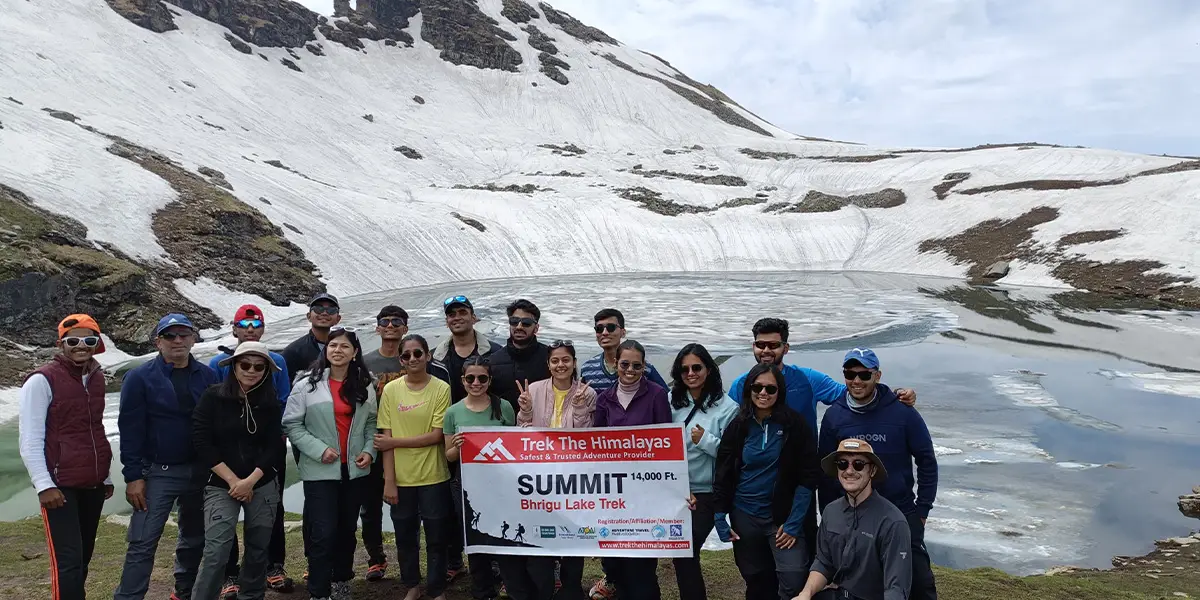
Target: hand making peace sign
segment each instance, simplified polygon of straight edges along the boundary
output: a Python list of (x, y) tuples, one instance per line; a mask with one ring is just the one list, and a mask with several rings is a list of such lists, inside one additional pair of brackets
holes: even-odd
[(527, 378), (523, 384), (519, 381), (515, 382), (518, 390), (520, 393), (518, 400), (519, 409), (522, 411), (530, 411), (532, 406), (532, 400), (529, 391), (529, 382)]

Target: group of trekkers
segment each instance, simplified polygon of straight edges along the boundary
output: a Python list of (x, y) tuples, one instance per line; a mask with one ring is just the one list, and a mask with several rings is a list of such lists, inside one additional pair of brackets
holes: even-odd
[[(752, 327), (755, 365), (725, 390), (718, 364), (702, 344), (687, 344), (676, 355), (667, 380), (648, 362), (643, 345), (627, 337), (625, 316), (613, 308), (594, 315), (594, 332), (602, 352), (581, 363), (570, 340), (538, 341), (541, 311), (524, 298), (506, 306), (510, 337), (502, 347), (475, 329), (480, 320), (467, 296), (453, 296), (442, 302), (449, 334), (435, 347), (408, 329), (408, 314), (399, 306), (384, 306), (375, 318), (381, 348), (364, 355), (358, 329), (342, 326), (338, 298), (322, 293), (309, 302), (309, 331), (277, 354), (262, 343), (265, 315), (253, 304), (239, 308), (230, 324), (238, 343), (204, 364), (191, 353), (199, 331), (184, 314), (166, 314), (153, 330), (157, 356), (128, 372), (121, 387), (118, 427), (126, 499), (134, 511), (128, 527), (128, 550), (114, 600), (142, 599), (148, 592), (157, 547), (172, 510), (177, 507), (173, 600), (260, 599), (267, 589), (290, 593), (296, 585), (283, 568), (286, 554), (282, 496), (288, 462), (298, 471), (304, 494), (302, 534), (307, 592), (315, 599), (351, 597), (358, 523), (368, 559), (366, 580), (381, 581), (389, 568), (381, 527), (385, 502), (394, 525), (399, 578), (409, 600), (426, 596), (443, 600), (448, 584), (467, 571), (473, 600), (660, 599), (657, 558), (603, 558), (604, 578), (584, 590), (584, 558), (470, 554), (465, 568), (461, 471), (458, 466), (463, 426), (579, 428), (681, 423), (685, 432), (695, 552), (673, 561), (680, 599), (707, 599), (699, 549), (715, 528), (720, 539), (730, 543), (749, 599), (934, 600), (936, 589), (924, 538), (925, 521), (934, 503), (938, 471), (933, 445), (912, 391), (883, 385), (879, 358), (871, 349), (853, 348), (843, 358), (843, 383), (817, 371), (788, 364), (788, 321), (762, 318)], [(79, 313), (60, 322), (55, 359), (30, 374), (20, 391), (20, 450), (41, 504), (50, 556), (53, 599), (82, 599), (102, 508), (114, 489), (108, 474), (112, 454), (103, 425), (105, 376), (94, 356), (106, 350), (98, 322)], [(422, 529), (428, 567), (423, 587), (419, 559)], [(829, 406), (817, 427), (817, 403)], [(239, 515), (243, 520), (241, 556), (237, 536)]]

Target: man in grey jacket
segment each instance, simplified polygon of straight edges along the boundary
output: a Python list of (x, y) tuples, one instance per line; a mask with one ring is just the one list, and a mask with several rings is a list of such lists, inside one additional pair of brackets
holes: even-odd
[(886, 478), (888, 473), (868, 442), (851, 438), (841, 441), (837, 449), (822, 460), (822, 469), (832, 477), (837, 477), (846, 495), (825, 507), (817, 537), (817, 553), (805, 587), (794, 600), (908, 600), (912, 576), (910, 530), (904, 514), (890, 502), (873, 491), (873, 484)]

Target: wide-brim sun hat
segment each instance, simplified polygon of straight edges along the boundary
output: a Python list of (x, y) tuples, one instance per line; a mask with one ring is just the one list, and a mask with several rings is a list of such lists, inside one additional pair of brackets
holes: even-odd
[(822, 469), (829, 477), (838, 478), (838, 470), (835, 464), (839, 457), (846, 455), (860, 456), (867, 459), (877, 468), (872, 481), (878, 482), (887, 478), (887, 471), (869, 443), (860, 439), (848, 438), (840, 442), (838, 448), (823, 458), (821, 462)]
[(220, 361), (218, 365), (222, 367), (226, 367), (230, 365), (240, 357), (248, 355), (256, 355), (264, 358), (269, 369), (272, 373), (280, 371), (279, 367), (272, 358), (268, 347), (263, 342), (250, 341), (246, 341), (239, 344), (232, 355)]

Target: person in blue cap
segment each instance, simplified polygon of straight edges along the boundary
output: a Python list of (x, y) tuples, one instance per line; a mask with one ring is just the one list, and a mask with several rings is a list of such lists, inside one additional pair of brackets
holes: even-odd
[[(875, 352), (868, 348), (855, 348), (846, 353), (842, 364), (847, 392), (824, 413), (818, 444), (818, 455), (825, 456), (835, 452), (845, 439), (868, 441), (889, 475), (886, 479), (875, 484), (875, 491), (894, 505), (904, 514), (910, 529), (912, 577), (910, 600), (936, 600), (937, 592), (928, 552), (924, 543), (925, 522), (935, 501), (938, 477), (938, 467), (932, 440), (924, 419), (918, 411), (902, 404), (892, 389), (881, 383), (880, 362)], [(820, 487), (821, 509), (843, 495), (837, 478), (826, 476)]]
[(208, 470), (196, 467), (197, 456), (192, 443), (193, 412), (203, 392), (218, 381), (217, 373), (190, 353), (197, 340), (197, 330), (188, 317), (181, 314), (169, 314), (161, 318), (154, 331), (154, 342), (159, 352), (153, 359), (129, 371), (121, 387), (118, 422), (122, 471), (126, 484), (126, 499), (134, 510), (128, 532), (128, 549), (114, 600), (141, 600), (147, 593), (158, 543), (171, 510), (178, 503), (178, 537), (175, 560), (175, 585), (172, 600), (189, 598), (196, 579), (205, 541), (202, 486), (208, 477)]

